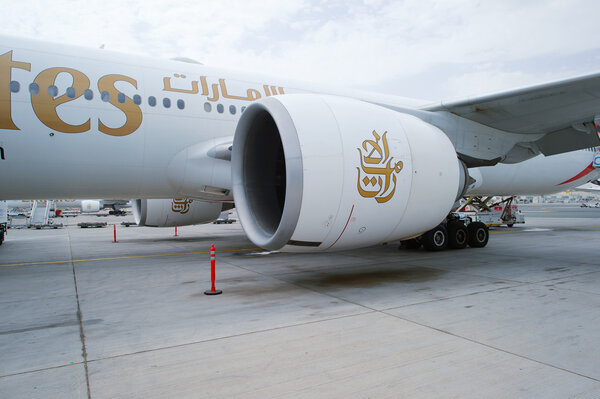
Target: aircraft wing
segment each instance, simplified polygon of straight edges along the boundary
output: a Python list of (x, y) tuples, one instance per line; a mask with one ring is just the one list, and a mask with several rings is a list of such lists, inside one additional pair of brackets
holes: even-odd
[(535, 143), (543, 154), (550, 155), (600, 145), (600, 134), (597, 126), (600, 121), (600, 73), (588, 75), (479, 97), (470, 98), (458, 101), (442, 102), (420, 108), (427, 111), (445, 111), (490, 127), (511, 133), (530, 134), (546, 133)]
[(587, 183), (572, 189), (574, 191), (578, 191), (589, 192), (597, 194), (600, 194), (600, 181), (598, 180), (594, 180)]

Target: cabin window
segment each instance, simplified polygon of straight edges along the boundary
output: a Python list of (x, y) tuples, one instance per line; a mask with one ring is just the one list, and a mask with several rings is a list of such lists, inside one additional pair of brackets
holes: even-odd
[(53, 85), (52, 85), (48, 87), (48, 94), (53, 97), (56, 97), (58, 94), (58, 90), (57, 86)]
[(39, 85), (35, 83), (31, 83), (29, 86), (29, 90), (30, 94), (35, 95), (37, 95), (39, 92)]
[(171, 100), (168, 98), (163, 98), (163, 106), (166, 108), (170, 108), (171, 104)]
[(157, 102), (155, 97), (154, 96), (150, 96), (148, 99), (148, 104), (152, 107), (156, 106), (156, 104)]
[(142, 100), (141, 101), (141, 96), (136, 94), (136, 95), (133, 96), (133, 100), (134, 104), (139, 105), (141, 104)]
[(183, 110), (185, 108), (185, 104), (183, 100), (179, 99), (178, 101), (177, 99), (177, 107), (181, 110)]
[(241, 113), (243, 113), (245, 111), (246, 107), (247, 106), (242, 106), (241, 109)]
[(223, 113), (224, 111), (224, 106), (221, 104), (217, 104), (217, 110), (219, 113)]
[(211, 112), (212, 108), (211, 104), (209, 102), (205, 102), (204, 105), (204, 110), (207, 112)]
[(75, 98), (76, 93), (74, 88), (72, 87), (68, 87), (66, 91), (67, 97), (71, 98)]
[(89, 89), (86, 89), (84, 92), (84, 98), (87, 100), (92, 100), (93, 98), (93, 91)]
[(20, 88), (20, 83), (16, 81), (11, 81), (9, 85), (10, 87), (10, 91), (14, 93), (15, 93), (19, 92)]
[(101, 97), (102, 101), (107, 102), (110, 100), (110, 95), (107, 91), (103, 91), (101, 94)]
[(234, 105), (230, 105), (229, 108), (230, 113), (233, 115), (236, 113), (236, 107)]
[(117, 98), (118, 102), (122, 104), (125, 103), (126, 97), (124, 93), (118, 93)]

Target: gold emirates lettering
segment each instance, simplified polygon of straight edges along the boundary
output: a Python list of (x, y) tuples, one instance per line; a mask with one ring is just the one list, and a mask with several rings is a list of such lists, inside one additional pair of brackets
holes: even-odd
[(25, 62), (13, 61), (12, 56), (13, 52), (10, 51), (0, 56), (0, 129), (16, 130), (20, 130), (14, 123), (12, 119), (11, 108), (11, 94), (10, 85), (13, 68), (26, 70), (27, 72), (31, 71), (31, 64)]
[(189, 211), (190, 207), (190, 204), (194, 201), (191, 199), (180, 198), (176, 198), (172, 200), (172, 206), (171, 208), (172, 212), (176, 213), (185, 214)]
[[(91, 130), (92, 126), (90, 119), (79, 125), (71, 124), (61, 118), (57, 109), (62, 105), (77, 100), (90, 88), (90, 79), (82, 72), (72, 68), (62, 67), (52, 67), (41, 71), (34, 80), (39, 92), (31, 94), (31, 105), (36, 116), (46, 126), (58, 132), (65, 133), (83, 133)], [(115, 87), (115, 82), (125, 82), (137, 89), (137, 80), (124, 75), (113, 74), (102, 76), (98, 81), (98, 91), (108, 93), (110, 104), (125, 114), (125, 122), (120, 127), (112, 127), (105, 125), (99, 117), (97, 121), (99, 131), (108, 135), (117, 136), (124, 136), (133, 133), (140, 127), (143, 117), (141, 108), (125, 95), (123, 102), (118, 100), (120, 93)], [(31, 64), (26, 62), (13, 61), (13, 50), (0, 55), (0, 129), (13, 130), (20, 130), (13, 121), (11, 110), (12, 97), (11, 86), (13, 69), (21, 69), (31, 72)], [(50, 94), (49, 88), (54, 85), (60, 74), (68, 74), (73, 82), (71, 86), (75, 94), (70, 96), (65, 93), (57, 97)]]
[[(107, 97), (108, 103), (123, 113), (126, 121), (120, 126), (108, 126), (99, 118), (93, 121), (89, 118), (80, 124), (74, 124), (64, 120), (65, 115), (58, 109), (63, 105), (80, 99), (90, 88), (92, 83), (87, 75), (73, 68), (63, 67), (52, 67), (40, 71), (33, 81), (37, 87), (37, 91), (31, 93), (31, 105), (36, 116), (46, 126), (58, 132), (67, 133), (81, 133), (88, 132), (96, 126), (99, 132), (113, 136), (125, 136), (137, 131), (143, 121), (143, 114), (139, 105), (115, 87), (121, 81), (138, 89), (138, 82), (131, 77), (119, 74), (111, 74), (100, 77), (97, 82), (98, 91)], [(284, 87), (262, 84), (263, 93), (258, 87), (245, 87), (241, 92), (231, 93), (225, 78), (216, 78), (218, 83), (209, 82), (207, 76), (201, 76), (195, 80), (189, 80), (185, 74), (174, 74), (173, 76), (177, 81), (173, 83), (171, 77), (163, 77), (163, 91), (187, 95), (199, 94), (206, 97), (207, 101), (217, 101), (221, 98), (239, 101), (253, 101), (266, 97), (285, 94)], [(13, 60), (13, 50), (0, 55), (0, 130), (20, 130), (13, 120), (11, 112), (12, 96), (11, 86), (13, 69), (21, 69), (31, 73), (31, 63)], [(58, 95), (49, 91), (49, 87), (54, 87), (59, 76), (67, 74), (72, 80), (72, 93)], [(85, 99), (92, 99), (86, 94)]]
[(47, 88), (55, 84), (57, 76), (61, 73), (68, 73), (74, 81), (72, 86), (77, 94), (75, 97), (71, 98), (64, 94), (56, 98), (49, 94), (48, 90), (42, 90), (36, 95), (31, 94), (31, 101), (34, 112), (40, 121), (50, 128), (57, 131), (65, 133), (81, 133), (90, 130), (90, 119), (80, 125), (72, 125), (67, 123), (60, 118), (57, 112), (58, 106), (67, 102), (73, 101), (82, 96), (84, 90), (89, 88), (90, 82), (86, 75), (79, 71), (69, 68), (49, 68), (39, 73), (33, 82), (42, 88)]
[(374, 130), (372, 134), (375, 140), (365, 140), (362, 144), (362, 148), (356, 148), (359, 152), (361, 166), (357, 168), (358, 173), (357, 188), (360, 195), (365, 198), (374, 198), (379, 203), (384, 203), (389, 201), (395, 193), (397, 180), (396, 176), (403, 168), (403, 161), (393, 162), (393, 157), (389, 157), (389, 149), (386, 135), (387, 131), (381, 136)]
[(120, 81), (127, 82), (137, 89), (137, 81), (127, 76), (114, 74), (115, 75), (106, 75), (100, 78), (98, 82), (98, 87), (101, 93), (105, 92), (109, 93), (109, 103), (123, 112), (126, 117), (125, 123), (120, 127), (116, 128), (112, 128), (105, 125), (99, 119), (98, 124), (98, 130), (103, 133), (114, 136), (123, 136), (131, 134), (138, 129), (142, 122), (142, 112), (139, 106), (134, 103), (131, 98), (125, 96), (125, 101), (122, 103), (118, 101), (119, 92), (114, 86), (115, 82)]
[[(252, 88), (246, 89), (246, 95), (235, 95), (230, 93), (224, 78), (219, 78), (217, 83), (208, 84), (207, 76), (200, 76), (198, 80), (188, 81), (186, 74), (173, 74), (174, 79), (180, 79), (174, 83), (180, 87), (173, 85), (170, 77), (163, 77), (163, 91), (175, 92), (185, 94), (200, 94), (207, 97), (207, 100), (213, 102), (218, 101), (220, 97), (234, 100), (249, 101), (254, 101), (262, 98), (262, 94), (258, 89)], [(283, 87), (263, 85), (265, 96), (281, 95), (285, 94)], [(181, 84), (190, 84), (189, 88), (182, 88)], [(182, 78), (186, 80), (181, 81)]]

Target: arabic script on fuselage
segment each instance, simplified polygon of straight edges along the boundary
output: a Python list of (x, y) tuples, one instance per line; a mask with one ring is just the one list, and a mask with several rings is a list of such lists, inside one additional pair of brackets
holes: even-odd
[[(262, 98), (263, 94), (259, 89), (253, 88), (246, 89), (245, 95), (238, 95), (230, 93), (227, 87), (225, 78), (219, 78), (217, 83), (209, 84), (207, 76), (200, 76), (198, 80), (188, 80), (186, 75), (182, 74), (173, 74), (174, 79), (180, 79), (176, 83), (172, 83), (172, 77), (163, 77), (163, 91), (167, 91), (186, 94), (200, 94), (207, 97), (208, 101), (218, 101), (220, 97), (234, 100), (249, 101), (254, 101)], [(262, 88), (265, 96), (280, 95), (284, 94), (284, 88), (265, 84)], [(182, 84), (189, 85), (183, 89)]]

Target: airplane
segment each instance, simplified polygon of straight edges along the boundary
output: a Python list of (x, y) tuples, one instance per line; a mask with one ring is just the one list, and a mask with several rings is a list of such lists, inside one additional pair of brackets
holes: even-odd
[[(181, 199), (194, 199), (188, 206), (201, 206), (199, 212), (213, 213), (234, 205), (246, 234), (256, 245), (271, 250), (310, 252), (340, 250), (421, 236), (434, 245), (449, 232), (468, 234), (475, 247), (487, 244), (487, 228), (477, 221), (466, 227), (449, 216), (455, 204), (478, 179), (469, 173), (480, 167), (482, 185), (487, 172), (501, 164), (517, 164), (539, 155), (547, 156), (600, 147), (600, 73), (489, 95), (439, 103), (277, 79), (273, 77), (208, 67), (189, 59), (163, 60), (8, 37), (0, 37), (0, 199), (69, 197), (80, 198), (140, 198), (139, 206), (159, 201), (165, 207), (186, 208)], [(589, 177), (590, 172), (572, 175), (576, 182)]]
[(492, 167), (482, 167), (469, 169), (469, 175), (476, 181), (467, 188), (467, 195), (491, 195), (500, 196), (523, 195), (546, 195), (568, 190), (596, 179), (600, 176), (600, 148), (596, 147), (549, 156), (539, 155), (523, 162), (512, 164), (498, 164)]
[(574, 191), (589, 192), (589, 193), (600, 194), (600, 180), (592, 180), (592, 181), (576, 187), (572, 190)]

